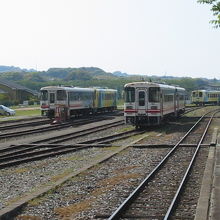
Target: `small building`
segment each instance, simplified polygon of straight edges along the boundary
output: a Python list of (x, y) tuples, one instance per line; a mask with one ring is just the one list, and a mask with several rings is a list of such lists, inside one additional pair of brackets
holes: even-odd
[(32, 97), (37, 96), (38, 96), (38, 92), (32, 90), (18, 84), (4, 79), (0, 79), (0, 93), (3, 94), (4, 94), (9, 97), (8, 98), (9, 100), (14, 102), (15, 101), (19, 103), (23, 103), (23, 101), (28, 100)]

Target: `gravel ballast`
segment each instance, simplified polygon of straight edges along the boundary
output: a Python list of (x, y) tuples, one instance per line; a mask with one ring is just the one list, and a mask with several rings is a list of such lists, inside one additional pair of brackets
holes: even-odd
[[(31, 202), (24, 210), (22, 213), (23, 216), (37, 216), (43, 219), (59, 219), (69, 217), (72, 219), (93, 219), (97, 215), (106, 213), (110, 214), (112, 210), (112, 206), (115, 207), (115, 203), (120, 204), (122, 198), (120, 194), (128, 195), (134, 188), (151, 170), (166, 153), (169, 149), (141, 149), (129, 148), (105, 162), (95, 167), (68, 181), (59, 188), (58, 188), (52, 193), (45, 196), (41, 197), (36, 201)], [(22, 219), (21, 215), (18, 219)]]
[[(93, 219), (100, 216), (112, 214), (112, 210), (120, 204), (125, 196), (127, 196), (158, 163), (169, 150), (169, 148), (162, 149), (162, 148), (147, 149), (141, 148), (129, 148), (105, 162), (73, 178), (49, 193), (32, 201), (25, 207), (17, 218), (18, 219)], [(68, 173), (81, 168), (87, 163), (105, 155), (110, 151), (114, 151), (114, 147), (109, 148), (92, 148), (40, 161), (33, 162), (17, 166), (16, 168), (8, 168), (0, 171), (0, 183), (2, 187), (0, 195), (0, 209), (17, 200), (23, 195), (33, 191), (40, 186), (47, 185), (49, 182), (57, 180)], [(175, 144), (184, 134), (188, 126), (180, 127), (181, 123), (177, 122), (176, 125), (179, 129), (175, 129), (175, 121), (172, 126), (160, 129), (153, 129), (145, 133), (149, 133), (149, 138), (143, 141), (142, 144)], [(87, 136), (88, 139), (116, 132), (113, 128), (111, 132), (107, 131), (96, 135)], [(86, 138), (81, 138), (72, 142), (84, 140)], [(126, 144), (130, 141), (124, 141), (119, 144)], [(117, 130), (126, 129), (126, 126), (122, 127)]]

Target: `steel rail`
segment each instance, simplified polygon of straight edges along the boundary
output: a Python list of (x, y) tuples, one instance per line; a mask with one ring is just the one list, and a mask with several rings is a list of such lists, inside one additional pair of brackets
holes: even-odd
[(37, 119), (35, 120), (40, 119), (47, 118), (44, 116), (35, 116), (37, 117), (22, 118), (18, 119), (8, 120), (0, 121), (0, 125), (7, 123), (8, 124), (12, 124), (25, 121), (31, 121)]
[[(40, 197), (41, 196), (47, 194), (61, 186), (67, 181), (79, 175), (85, 171), (86, 171), (108, 160), (121, 152), (131, 146), (128, 144), (123, 146), (121, 146), (118, 150), (117, 148), (114, 152), (110, 152), (106, 155), (105, 155), (101, 158), (95, 158), (95, 160), (88, 164), (85, 164), (79, 169), (74, 170), (74, 169), (69, 172), (64, 176), (58, 180), (49, 182), (46, 187), (45, 185), (35, 188), (35, 192), (31, 191), (30, 193), (26, 193), (22, 195), (14, 202), (13, 201), (5, 207), (3, 207), (0, 211), (0, 219), (12, 219), (16, 217), (17, 213), (17, 211), (21, 209), (21, 207), (24, 207), (28, 202)], [(131, 145), (140, 141), (146, 137), (146, 135), (144, 135), (136, 140), (134, 140), (130, 143)]]
[[(53, 130), (55, 128), (69, 126), (74, 125), (78, 125), (80, 123), (80, 124), (91, 120), (92, 119), (83, 119), (83, 122), (82, 119), (79, 123), (78, 121), (75, 122), (71, 121), (65, 122), (61, 124), (56, 124), (52, 126), (50, 125), (47, 127), (33, 129), (27, 130), (8, 133), (4, 134), (0, 134), (0, 137), (3, 137), (4, 139), (4, 135), (6, 138), (7, 136), (12, 137), (17, 135), (15, 134), (24, 134), (22, 133), (27, 134), (25, 133), (30, 134), (33, 132), (34, 133), (36, 131), (45, 130), (49, 129), (48, 130), (52, 129)], [(25, 123), (21, 125), (25, 125), (20, 127), (24, 127), (26, 125), (28, 126), (35, 125), (35, 123), (39, 123), (40, 126), (40, 122), (28, 122), (30, 123)], [(19, 128), (19, 125), (9, 125), (9, 129), (10, 128)], [(47, 122), (51, 122), (51, 120), (47, 120)], [(8, 126), (5, 127), (7, 130)]]
[(190, 109), (188, 109), (182, 114), (180, 115), (184, 115), (193, 111), (199, 110), (200, 109), (205, 107), (190, 107)]
[[(79, 142), (82, 144), (98, 143), (102, 144), (106, 144), (110, 142), (116, 141), (122, 139), (124, 139), (125, 136), (126, 138), (130, 136), (132, 132), (136, 134), (134, 135), (141, 134), (145, 133), (145, 131), (129, 130), (131, 131), (127, 131), (119, 133), (112, 135), (110, 135), (94, 139), (92, 139), (87, 141)], [(123, 137), (121, 136), (124, 135)]]
[(32, 122), (28, 122), (20, 124), (8, 125), (7, 125), (0, 127), (0, 131), (3, 131), (11, 129), (18, 128), (27, 127), (40, 125), (45, 124), (50, 122), (52, 120), (46, 119), (45, 120), (41, 120)]
[[(62, 154), (64, 154), (83, 149), (93, 147), (95, 146), (90, 146), (91, 143), (96, 143), (98, 142), (100, 144), (112, 141), (113, 136), (114, 137), (114, 141), (124, 139), (130, 137), (132, 132), (135, 132), (135, 135), (144, 133), (143, 132), (137, 132), (134, 130), (125, 132), (113, 135), (110, 135), (102, 138), (98, 138), (90, 141), (87, 145), (83, 142), (77, 143), (78, 146), (70, 145), (60, 145), (54, 146), (53, 144), (52, 148), (33, 152), (23, 153), (20, 152), (14, 155), (3, 155), (0, 159), (0, 169), (3, 168), (11, 166), (20, 164), (26, 162), (37, 160), (39, 160), (45, 158)], [(43, 144), (41, 145), (33, 146), (33, 149), (48, 147), (50, 146), (47, 144)], [(102, 142), (100, 141), (103, 140), (107, 140), (109, 141)], [(10, 162), (2, 163), (6, 161), (12, 161)], [(78, 145), (82, 143), (83, 144), (82, 146)], [(30, 158), (24, 158), (26, 157), (32, 157)], [(26, 150), (23, 151), (27, 151), (27, 148)]]
[[(130, 136), (132, 134), (130, 133), (136, 132), (137, 134), (140, 134), (144, 132), (139, 132), (137, 133), (135, 129), (130, 131), (123, 132), (116, 134), (107, 136), (100, 138), (92, 139), (88, 141), (79, 142), (75, 144), (68, 145), (58, 144), (33, 144), (25, 144), (15, 145), (19, 148), (26, 148), (12, 152), (6, 154), (0, 155), (0, 164), (2, 161), (16, 159), (22, 156), (29, 156), (38, 154), (46, 152), (49, 152), (61, 149), (75, 147), (75, 145), (84, 144), (84, 145), (93, 144), (106, 144), (106, 142), (111, 142), (113, 139), (113, 141), (123, 139)], [(34, 152), (32, 151), (40, 148), (51, 148), (49, 149), (36, 151)]]
[(26, 135), (28, 135), (41, 132), (53, 131), (53, 130), (66, 128), (72, 126), (81, 125), (85, 123), (90, 123), (102, 120), (104, 120), (104, 118), (91, 118), (89, 119), (84, 119), (78, 122), (67, 122), (60, 124), (52, 125), (45, 127), (37, 128), (29, 130), (20, 131), (8, 133), (2, 134), (0, 134), (0, 139), (10, 138), (15, 137)]
[[(55, 137), (48, 138), (37, 141), (31, 142), (33, 144), (45, 142), (47, 142), (51, 144), (54, 144), (70, 140), (74, 138), (81, 137), (86, 135), (91, 134), (95, 132), (105, 130), (105, 129), (117, 126), (124, 124), (124, 120), (118, 120), (120, 121), (112, 122), (111, 122), (107, 124), (96, 126), (98, 127), (83, 129), (85, 130), (78, 131), (71, 133), (66, 134), (57, 136)], [(56, 141), (53, 140), (56, 139)]]
[(164, 218), (164, 220), (168, 220), (172, 214), (175, 207), (176, 207), (178, 198), (179, 198), (187, 179), (188, 178), (196, 157), (203, 141), (206, 134), (207, 134), (208, 128), (209, 128), (215, 114), (216, 114), (220, 111), (218, 110), (217, 112), (213, 113), (213, 114), (209, 120), (201, 138), (198, 144), (193, 156), (187, 169), (177, 190), (175, 195), (172, 201)]
[(61, 124), (50, 126), (39, 128), (32, 129), (30, 130), (20, 131), (8, 133), (2, 134), (0, 134), (0, 139), (15, 137), (18, 137), (19, 136), (32, 134), (40, 132), (44, 132), (58, 129), (59, 128), (65, 128), (71, 126), (71, 124), (69, 123), (67, 124)]
[[(92, 133), (104, 130), (108, 128), (114, 127), (122, 124), (121, 121), (116, 121), (118, 122), (112, 122), (106, 125), (102, 125), (97, 127), (85, 129), (80, 131), (78, 131), (71, 133), (66, 134), (44, 139), (42, 140), (36, 141), (29, 143), (14, 145), (12, 145), (6, 148), (0, 149), (0, 159), (6, 155), (5, 153), (13, 151), (12, 153), (8, 153), (8, 155), (11, 154), (13, 154), (12, 155), (17, 153), (26, 152), (30, 150), (35, 149), (36, 144), (46, 145), (51, 144), (56, 144), (61, 143), (68, 140), (75, 138), (82, 137)], [(22, 149), (20, 148), (25, 148), (28, 146), (33, 146), (26, 149)], [(56, 141), (53, 140), (56, 139)], [(2, 153), (3, 153), (3, 155), (1, 155)]]
[(207, 114), (210, 114), (210, 112), (209, 112), (205, 114), (189, 129), (189, 130), (178, 142), (166, 155), (163, 159), (151, 172), (139, 185), (126, 199), (114, 212), (108, 219), (109, 220), (114, 220), (119, 219), (123, 212), (132, 202), (138, 195), (150, 180), (154, 177), (157, 172), (165, 163), (171, 155), (171, 154), (175, 152), (181, 142), (183, 142), (183, 141), (200, 122)]

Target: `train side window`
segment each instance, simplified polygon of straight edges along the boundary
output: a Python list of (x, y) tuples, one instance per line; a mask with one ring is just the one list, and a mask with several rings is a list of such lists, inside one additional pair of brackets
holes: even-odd
[(144, 91), (140, 91), (139, 94), (139, 106), (145, 106), (145, 92)]
[(149, 102), (159, 102), (159, 99), (160, 95), (159, 97), (160, 92), (160, 88), (156, 87), (153, 87), (149, 88)]
[(184, 95), (180, 95), (179, 101), (180, 100), (184, 100)]
[(74, 101), (74, 92), (69, 92), (69, 99), (70, 101)]
[(79, 96), (78, 92), (71, 92), (70, 91), (69, 96), (70, 101), (78, 101), (79, 100)]
[(86, 92), (80, 92), (80, 100), (84, 101), (86, 98)]
[(125, 102), (135, 102), (135, 89), (134, 88), (126, 87), (125, 90)]
[(169, 95), (165, 95), (164, 98), (165, 103), (166, 102), (170, 102), (173, 101), (173, 97), (175, 96), (171, 95), (167, 94)]
[(199, 92), (199, 97), (202, 97), (202, 92)]
[(105, 100), (112, 100), (113, 98), (113, 94), (109, 93), (111, 94), (105, 94)]
[(57, 90), (57, 99), (58, 101), (62, 101), (66, 100), (66, 91), (64, 90)]
[(75, 97), (76, 99), (76, 101), (81, 101), (82, 97), (81, 99), (82, 94), (81, 96), (82, 92), (77, 92)]

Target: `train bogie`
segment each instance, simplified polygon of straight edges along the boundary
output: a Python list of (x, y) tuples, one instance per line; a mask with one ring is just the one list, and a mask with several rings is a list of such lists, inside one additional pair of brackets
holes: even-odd
[(170, 86), (162, 84), (146, 82), (137, 82), (133, 83), (125, 84), (125, 98), (124, 111), (125, 121), (127, 124), (131, 124), (137, 127), (141, 127), (153, 125), (158, 125), (162, 122), (165, 117), (171, 116), (176, 117), (182, 112), (184, 112), (185, 108), (185, 89), (178, 87)]

